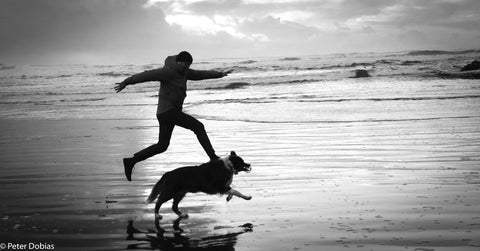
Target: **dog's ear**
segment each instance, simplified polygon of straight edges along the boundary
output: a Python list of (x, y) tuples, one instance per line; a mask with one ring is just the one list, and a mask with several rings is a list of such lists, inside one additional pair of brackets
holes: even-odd
[(230, 155), (233, 156), (237, 156), (235, 152), (236, 151), (231, 151)]

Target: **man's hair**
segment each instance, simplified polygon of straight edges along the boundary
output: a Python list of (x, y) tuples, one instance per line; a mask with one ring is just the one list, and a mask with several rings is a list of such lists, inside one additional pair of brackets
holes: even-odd
[(183, 51), (181, 52), (177, 55), (176, 60), (178, 62), (186, 62), (190, 64), (193, 62), (193, 58), (190, 53), (186, 51)]

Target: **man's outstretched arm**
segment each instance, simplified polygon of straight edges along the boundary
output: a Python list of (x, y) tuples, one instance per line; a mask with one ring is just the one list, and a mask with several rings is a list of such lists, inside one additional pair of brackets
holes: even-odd
[(152, 81), (160, 81), (165, 78), (166, 73), (163, 68), (159, 69), (158, 69), (146, 71), (133, 75), (130, 77), (119, 83), (115, 83), (115, 84), (114, 88), (117, 93), (121, 91), (128, 85), (133, 85), (139, 83), (147, 82)]
[(196, 70), (190, 69), (187, 74), (188, 74), (187, 77), (189, 80), (200, 80), (217, 78), (221, 78), (227, 76), (228, 76), (229, 73), (233, 72), (233, 70), (223, 71), (225, 72), (215, 71), (208, 71)]

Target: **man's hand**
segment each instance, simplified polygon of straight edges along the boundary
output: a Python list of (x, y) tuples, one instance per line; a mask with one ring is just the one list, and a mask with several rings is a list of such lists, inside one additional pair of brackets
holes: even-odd
[(127, 85), (126, 83), (122, 82), (120, 83), (116, 83), (114, 87), (114, 88), (117, 93), (123, 90)]
[(228, 76), (229, 73), (233, 72), (233, 70), (227, 70), (229, 71), (222, 72), (221, 78), (222, 77)]

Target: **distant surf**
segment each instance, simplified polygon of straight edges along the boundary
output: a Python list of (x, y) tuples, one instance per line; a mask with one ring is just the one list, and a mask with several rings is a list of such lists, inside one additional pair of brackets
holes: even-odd
[[(460, 51), (443, 51), (433, 50), (387, 53), (359, 53), (303, 56), (299, 57), (232, 58), (203, 60), (192, 65), (192, 69), (203, 70), (234, 71), (225, 78), (202, 81), (189, 81), (186, 106), (197, 114), (208, 116), (205, 104), (208, 104), (208, 111), (219, 111), (243, 119), (242, 111), (252, 111), (270, 121), (275, 114), (294, 118), (304, 113), (307, 121), (307, 116), (319, 116), (318, 122), (324, 114), (316, 114), (327, 109), (329, 114), (333, 114), (332, 120), (347, 121), (348, 113), (356, 112), (351, 106), (356, 105), (372, 105), (380, 110), (402, 101), (402, 105), (415, 106), (420, 102), (437, 103), (451, 102), (461, 106), (463, 102), (478, 102), (479, 89), (474, 89), (475, 81), (480, 75), (479, 71), (459, 72), (463, 66), (480, 58), (480, 50), (473, 49)], [(2, 106), (0, 117), (17, 118), (132, 118), (136, 119), (149, 118), (154, 111), (158, 96), (159, 82), (152, 82), (130, 86), (119, 95), (113, 89), (113, 84), (122, 80), (133, 74), (163, 66), (163, 61), (158, 63), (141, 64), (99, 65), (33, 65), (20, 67), (0, 63), (0, 98)], [(369, 78), (352, 78), (366, 75)], [(376, 111), (369, 111), (374, 117)], [(382, 103), (382, 107), (378, 107), (378, 103)], [(465, 89), (458, 89), (461, 85)]]

